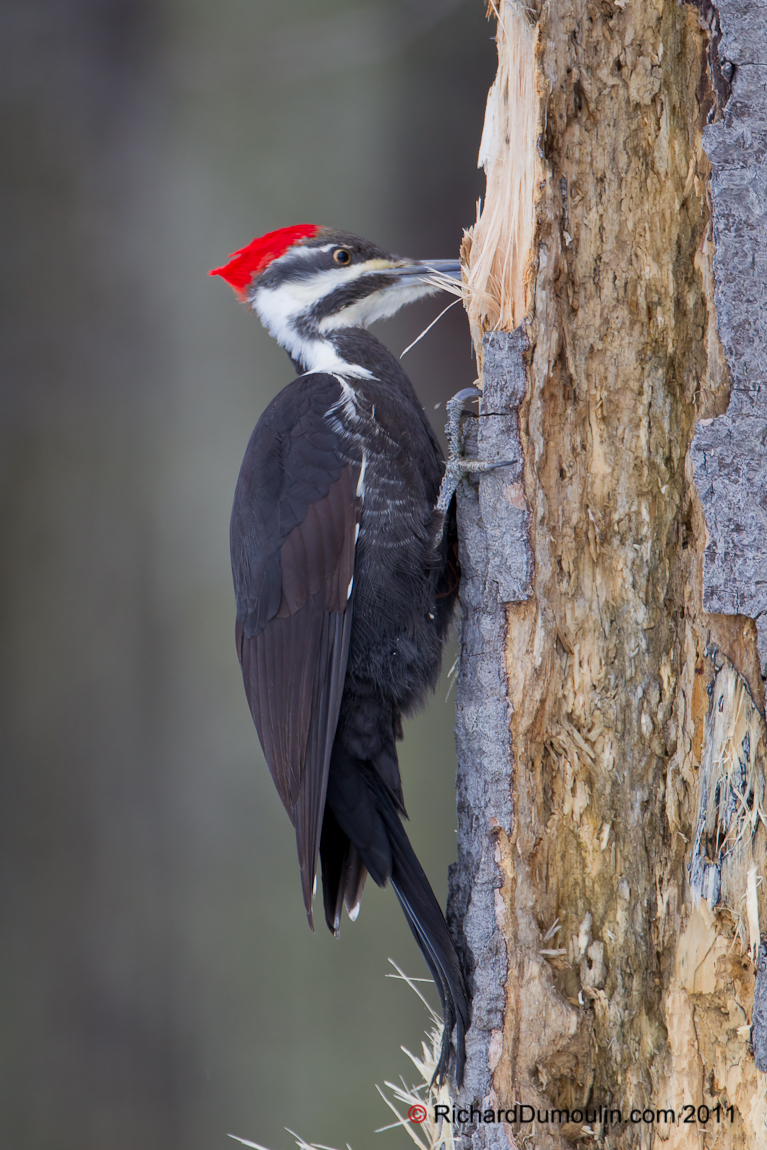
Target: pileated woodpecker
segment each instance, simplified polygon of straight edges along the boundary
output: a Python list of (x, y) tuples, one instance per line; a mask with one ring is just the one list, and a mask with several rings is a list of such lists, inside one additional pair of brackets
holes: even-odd
[(413, 712), (436, 682), (457, 592), (454, 500), (436, 510), (443, 470), (442, 452), (400, 362), (366, 329), (370, 323), (437, 289), (446, 276), (460, 276), (459, 261), (418, 262), (395, 257), (355, 235), (311, 225), (297, 225), (256, 238), (210, 274), (222, 276), (251, 307), (292, 360), (299, 376), (268, 405), (250, 439), (237, 484), (231, 523), (231, 554), (237, 606), (236, 640), (249, 706), (272, 778), (296, 832), (304, 901), (310, 925), (319, 853), (326, 925), (338, 937), (343, 904), (355, 920), (367, 872), (380, 887), (390, 880), (437, 987), (444, 1017), (443, 1041), (435, 1078), (462, 1080), (469, 1000), (461, 964), (440, 908), (402, 826), (405, 809), (395, 743), (402, 737), (402, 716)]

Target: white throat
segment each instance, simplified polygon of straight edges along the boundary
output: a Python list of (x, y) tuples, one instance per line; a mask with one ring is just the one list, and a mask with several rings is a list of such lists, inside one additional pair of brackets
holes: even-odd
[(363, 368), (348, 362), (340, 356), (330, 338), (321, 336), (319, 332), (310, 336), (302, 334), (295, 325), (300, 313), (295, 306), (289, 310), (283, 306), (288, 301), (284, 298), (288, 293), (284, 287), (275, 291), (257, 289), (250, 303), (266, 329), (294, 360), (302, 364), (307, 374), (315, 372), (339, 373), (372, 379), (371, 373)]
[(380, 268), (370, 266), (371, 262), (351, 268), (340, 278), (338, 270), (322, 272), (304, 280), (287, 282), (275, 288), (256, 287), (249, 301), (266, 329), (293, 359), (305, 365), (307, 372), (336, 372), (371, 379), (371, 373), (364, 368), (349, 363), (340, 356), (332, 340), (333, 332), (351, 328), (366, 328), (375, 321), (393, 315), (402, 306), (438, 289), (432, 286), (412, 281), (386, 287), (324, 318), (309, 333), (298, 330), (301, 319), (311, 313), (313, 307), (339, 286), (339, 278), (348, 281)]

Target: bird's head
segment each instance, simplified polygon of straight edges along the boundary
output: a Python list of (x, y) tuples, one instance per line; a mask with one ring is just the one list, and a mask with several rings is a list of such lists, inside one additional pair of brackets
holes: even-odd
[(269, 232), (233, 254), (227, 263), (208, 274), (222, 276), (255, 311), (268, 331), (296, 362), (309, 371), (338, 369), (340, 361), (333, 338), (348, 328), (367, 328), (373, 321), (393, 315), (403, 305), (437, 291), (460, 276), (459, 260), (416, 261), (391, 255), (370, 242), (348, 233), (317, 225), (298, 225)]

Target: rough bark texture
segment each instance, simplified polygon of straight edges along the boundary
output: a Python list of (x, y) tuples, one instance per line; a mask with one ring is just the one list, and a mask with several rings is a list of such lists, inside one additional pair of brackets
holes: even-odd
[(480, 486), (466, 483), (459, 496), (462, 625), (460, 670), (457, 691), (458, 809), (459, 861), (451, 870), (451, 919), (461, 923), (466, 943), (465, 956), (474, 972), (473, 1021), (467, 1045), (466, 1093), (472, 1098), (484, 1098), (490, 1093), (491, 1045), (499, 1052), (503, 1028), (507, 959), (503, 914), (497, 920), (496, 907), (502, 910), (505, 879), (501, 861), (501, 843), (508, 843), (512, 824), (511, 789), (508, 782), (511, 759), (510, 711), (505, 654), (505, 603), (523, 601), (531, 595), (532, 559), (523, 486), (523, 463), (518, 413), (527, 385), (524, 356), (529, 344), (521, 330), (510, 336), (496, 332), (485, 336), (484, 396), (476, 428), (466, 428), (467, 447), (481, 460), (510, 460), (510, 465), (489, 473)]
[[(756, 953), (767, 906), (763, 793), (767, 745), (756, 621), (765, 610), (765, 395), (761, 227), (764, 215), (764, 90), (739, 104), (739, 77), (760, 41), (732, 31), (758, 13), (754, 5), (722, 9), (722, 40), (715, 10), (663, 0), (558, 0), (543, 7), (536, 27), (539, 94), (537, 234), (530, 255), (525, 398), (518, 413), (525, 498), (512, 477), (504, 478), (521, 512), (527, 501), (534, 572), (527, 600), (528, 555), (517, 536), (513, 550), (525, 559), (516, 577), (495, 574), (504, 527), (500, 472), (481, 478), (479, 505), (463, 492), (464, 584), (463, 662), (459, 687), (459, 866), (453, 877), (452, 905), (474, 966), (475, 1010), (463, 1103), (571, 1112), (503, 1128), (476, 1123), (462, 1132), (476, 1147), (532, 1139), (538, 1150), (584, 1141), (606, 1146), (764, 1146), (765, 1093), (749, 1045)], [(522, 334), (485, 336), (485, 413), (518, 403)], [(683, 1106), (733, 1107), (718, 1121), (681, 1123)], [(499, 11), (507, 26), (525, 18), (508, 2)], [(622, 1122), (606, 1120), (600, 1106), (621, 1110)], [(507, 970), (503, 1024), (499, 1024), (503, 967)], [(631, 1123), (632, 1107), (655, 1117)], [(492, 450), (508, 459), (510, 449), (494, 439)], [(505, 612), (505, 669), (499, 664)], [(722, 44), (736, 67), (721, 66)]]
[(705, 128), (704, 143), (713, 168), (711, 183), (716, 251), (715, 269), (718, 330), (725, 352), (731, 380), (730, 402), (726, 414), (704, 425), (699, 423), (692, 451), (697, 485), (706, 518), (708, 536), (704, 564), (704, 605), (709, 611), (747, 615), (757, 621), (762, 674), (767, 676), (767, 369), (764, 358), (767, 347), (767, 6), (742, 0), (723, 0), (714, 19), (721, 20), (721, 36), (717, 46), (720, 70), (732, 89), (722, 120)]

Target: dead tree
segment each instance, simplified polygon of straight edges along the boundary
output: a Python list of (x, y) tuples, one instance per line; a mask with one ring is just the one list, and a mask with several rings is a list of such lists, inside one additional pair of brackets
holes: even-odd
[(569, 1146), (757, 1147), (766, 1144), (767, 1007), (757, 1002), (753, 1051), (751, 1025), (760, 931), (767, 924), (764, 681), (767, 670), (767, 243), (767, 10), (755, 0), (699, 0), (550, 0), (535, 11), (511, 0), (491, 0), (500, 56), (481, 148), (488, 194), (463, 250), (472, 292), (469, 314), (484, 390), (479, 419), (466, 418), (468, 448), (510, 465), (463, 484), (460, 500), (463, 623), (458, 699), (459, 857), (451, 876), (450, 911), (474, 978), (474, 1015), (462, 1103), (497, 1112), (525, 1103), (536, 1117), (507, 1127), (476, 1120), (462, 1129), (472, 1146)]

